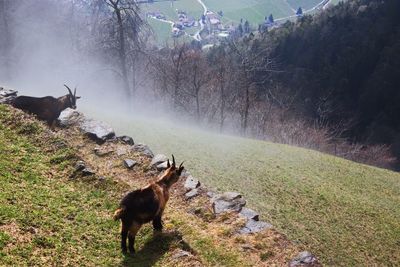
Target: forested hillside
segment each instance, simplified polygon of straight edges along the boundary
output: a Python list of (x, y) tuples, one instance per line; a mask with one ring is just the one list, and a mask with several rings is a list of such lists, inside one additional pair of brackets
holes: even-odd
[(345, 136), (366, 143), (384, 143), (393, 145), (393, 149), (399, 156), (400, 150), (400, 90), (400, 22), (399, 18), (400, 2), (393, 0), (386, 1), (358, 0), (340, 4), (324, 12), (318, 16), (306, 16), (300, 19), (297, 24), (288, 23), (282, 28), (269, 33), (277, 38), (276, 46), (272, 54), (280, 64), (280, 69), (285, 71), (276, 77), (277, 81), (284, 83), (293, 92), (300, 92), (301, 96), (298, 100), (304, 107), (307, 115), (319, 119), (326, 119), (330, 124), (335, 124), (345, 121), (349, 122)]

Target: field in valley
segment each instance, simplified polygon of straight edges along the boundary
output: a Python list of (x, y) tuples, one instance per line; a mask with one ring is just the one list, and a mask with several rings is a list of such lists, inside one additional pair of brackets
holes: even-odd
[[(223, 11), (223, 22), (236, 24), (240, 22), (240, 19), (248, 20), (255, 27), (264, 20), (265, 16), (273, 15), (275, 19), (292, 16), (300, 5), (305, 10), (310, 9), (322, 1), (323, 0), (236, 0), (223, 1), (217, 0), (203, 0), (203, 2), (209, 10), (214, 12)], [(188, 16), (192, 17), (197, 20), (200, 18), (204, 11), (202, 5), (196, 0), (179, 0), (175, 1), (161, 1), (150, 4), (141, 4), (142, 12), (160, 12), (166, 16), (167, 20), (176, 21), (178, 17), (176, 10), (182, 10), (187, 12)], [(170, 37), (170, 24), (163, 22), (154, 22), (154, 19), (148, 19), (149, 23), (153, 28), (157, 36), (158, 42), (161, 43)], [(160, 26), (159, 23), (164, 23), (167, 27)]]
[(147, 143), (156, 153), (174, 154), (178, 160), (185, 160), (189, 170), (208, 186), (221, 190), (231, 190), (243, 193), (250, 206), (261, 212), (263, 218), (270, 222), (287, 235), (321, 257), (324, 263), (330, 265), (394, 265), (400, 261), (398, 242), (400, 238), (400, 211), (397, 206), (400, 201), (400, 174), (385, 170), (356, 163), (314, 151), (290, 146), (224, 135), (220, 135), (176, 126), (174, 124), (146, 119), (135, 119), (127, 116), (109, 117), (105, 114), (91, 114), (109, 122), (121, 134), (129, 134), (138, 142)]

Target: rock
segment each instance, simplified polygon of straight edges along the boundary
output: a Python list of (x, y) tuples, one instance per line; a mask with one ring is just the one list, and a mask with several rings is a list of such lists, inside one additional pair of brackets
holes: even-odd
[(206, 193), (207, 197), (212, 198), (217, 195), (215, 192), (209, 191)]
[(106, 180), (106, 177), (102, 176), (99, 176), (98, 179), (101, 183), (102, 182)]
[(84, 115), (78, 111), (75, 110), (70, 108), (68, 108), (61, 112), (61, 113), (58, 119), (59, 125), (62, 127), (69, 127), (73, 125), (76, 125), (80, 123), (84, 120)]
[(10, 103), (17, 95), (18, 91), (10, 89), (5, 89), (7, 88), (0, 87), (0, 104), (3, 103)]
[(85, 162), (81, 161), (78, 161), (75, 166), (75, 170), (71, 176), (70, 177), (70, 178), (74, 178), (79, 172), (83, 175), (81, 176), (87, 176), (94, 175), (95, 173), (91, 168), (87, 167)]
[(243, 207), (239, 214), (241, 216), (250, 220), (260, 221), (259, 220), (259, 214), (253, 210), (245, 207)]
[(129, 145), (133, 146), (134, 145), (134, 141), (132, 137), (128, 136), (124, 136), (126, 135), (117, 137), (117, 139), (126, 144)]
[(301, 266), (320, 266), (320, 265), (317, 259), (314, 255), (307, 251), (302, 251), (304, 252), (300, 252), (289, 264), (290, 267)]
[(159, 172), (160, 171), (164, 170), (168, 168), (167, 164), (168, 164), (166, 160), (165, 162), (163, 162), (157, 165), (156, 168)]
[(195, 179), (192, 175), (188, 176), (184, 184), (184, 188), (188, 191), (199, 187), (200, 185), (200, 184), (199, 180)]
[(191, 190), (185, 194), (185, 196), (186, 200), (188, 200), (195, 197), (199, 195), (199, 190), (197, 189), (193, 189)]
[(113, 150), (109, 148), (95, 147), (94, 150), (95, 155), (100, 156), (98, 157), (102, 157), (110, 154), (114, 151)]
[(136, 144), (131, 148), (135, 151), (140, 152), (146, 156), (150, 158), (153, 158), (154, 156), (153, 152), (150, 149), (147, 145), (143, 144)]
[(7, 89), (3, 87), (0, 87), (0, 97), (4, 97), (17, 96), (18, 91), (10, 89)]
[(236, 199), (242, 198), (242, 195), (236, 192), (226, 192), (222, 194), (222, 195), (225, 200), (232, 201)]
[(91, 168), (87, 167), (82, 170), (82, 174), (83, 176), (87, 176), (94, 175), (95, 173)]
[(213, 210), (215, 214), (219, 214), (223, 212), (230, 211), (240, 212), (243, 206), (244, 207), (246, 203), (246, 202), (243, 198), (239, 193), (231, 192), (227, 192), (220, 195), (216, 195), (211, 199)]
[(118, 148), (116, 153), (118, 157), (119, 156), (122, 156), (127, 154), (128, 153), (127, 149), (123, 148)]
[(78, 161), (75, 166), (75, 171), (82, 171), (85, 167), (86, 169), (86, 165), (84, 161)]
[(124, 162), (124, 166), (129, 169), (133, 168), (137, 163), (137, 161), (130, 159), (126, 159), (122, 162)]
[(103, 122), (94, 120), (92, 119), (86, 119), (79, 126), (82, 131), (92, 139), (98, 143), (101, 144), (105, 142), (107, 140), (109, 140), (115, 137), (115, 133), (113, 129), (107, 124)]
[(256, 233), (266, 229), (268, 229), (272, 227), (272, 225), (266, 222), (260, 221), (256, 221), (251, 219), (249, 220), (248, 220), (245, 226), (239, 230), (240, 235), (241, 234), (245, 234)]
[(169, 159), (164, 155), (162, 154), (158, 154), (154, 156), (150, 164), (151, 166), (158, 165), (161, 163), (163, 163), (167, 161)]
[(179, 249), (176, 249), (173, 254), (172, 257), (174, 259), (178, 259), (184, 257), (190, 257), (192, 254), (190, 252)]

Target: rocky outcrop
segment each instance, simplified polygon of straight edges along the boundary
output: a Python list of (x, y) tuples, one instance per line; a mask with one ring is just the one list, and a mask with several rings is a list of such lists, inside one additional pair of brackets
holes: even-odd
[(134, 141), (132, 137), (124, 135), (125, 136), (119, 136), (116, 138), (122, 142), (122, 143), (132, 146), (134, 145)]
[(243, 206), (244, 207), (246, 203), (246, 202), (242, 196), (238, 193), (234, 192), (225, 192), (225, 193), (214, 196), (211, 201), (212, 205), (213, 211), (215, 214), (219, 214), (223, 212), (227, 212), (231, 211), (240, 212)]
[(150, 164), (151, 166), (155, 166), (156, 164), (156, 166), (167, 161), (168, 159), (165, 155), (161, 154), (158, 154), (154, 156)]
[(200, 184), (199, 180), (198, 180), (192, 176), (190, 174), (186, 179), (184, 185), (185, 190), (188, 191), (195, 189), (199, 187), (200, 187), (201, 184)]
[(240, 216), (245, 218), (249, 220), (252, 220), (259, 221), (259, 214), (253, 210), (245, 207), (243, 207), (239, 214)]
[(246, 225), (242, 228), (239, 231), (240, 234), (248, 234), (260, 232), (266, 229), (272, 228), (272, 225), (266, 222), (256, 220), (252, 219), (249, 219), (246, 223)]
[(153, 152), (151, 150), (147, 145), (143, 144), (138, 143), (140, 144), (135, 144), (132, 148), (133, 150), (141, 153), (150, 158), (153, 158), (154, 156)]
[(61, 112), (61, 113), (58, 119), (58, 122), (61, 127), (69, 127), (77, 124), (83, 122), (84, 118), (85, 119), (84, 115), (80, 112), (76, 110), (69, 108), (68, 108)]
[(112, 139), (115, 137), (115, 133), (113, 129), (107, 124), (103, 122), (92, 119), (85, 119), (81, 124), (80, 122), (79, 127), (82, 132), (97, 143), (101, 144), (108, 140)]

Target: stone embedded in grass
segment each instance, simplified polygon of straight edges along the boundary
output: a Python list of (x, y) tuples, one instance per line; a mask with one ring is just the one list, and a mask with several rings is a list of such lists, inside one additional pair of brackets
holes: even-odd
[(150, 158), (153, 158), (154, 156), (153, 152), (151, 150), (147, 145), (143, 144), (135, 144), (132, 148), (133, 150), (141, 153)]
[(158, 165), (167, 161), (168, 159), (165, 155), (161, 154), (156, 154), (158, 155), (155, 155), (150, 164), (151, 166)]
[(109, 148), (95, 147), (93, 151), (94, 151), (95, 155), (96, 155), (100, 157), (106, 156), (112, 153), (113, 151), (113, 150)]
[(132, 137), (128, 136), (124, 136), (126, 135), (117, 137), (117, 139), (124, 143), (128, 145), (132, 145), (130, 146), (134, 145), (134, 141)]
[(125, 159), (124, 162), (124, 166), (129, 169), (133, 168), (137, 163), (137, 161), (130, 159)]
[(197, 189), (193, 189), (191, 190), (185, 194), (185, 196), (186, 200), (188, 200), (195, 197), (199, 195), (199, 190)]
[(304, 252), (300, 252), (289, 264), (290, 267), (303, 266), (321, 266), (317, 259), (314, 255), (307, 251), (302, 251)]
[(116, 152), (117, 156), (122, 156), (127, 154), (128, 153), (127, 149), (119, 147)]
[(248, 220), (245, 226), (239, 230), (240, 235), (241, 234), (245, 234), (256, 233), (262, 231), (266, 229), (272, 228), (272, 225), (266, 222), (253, 220), (254, 219), (249, 219), (251, 220)]
[(246, 205), (246, 201), (244, 199), (239, 193), (233, 192), (227, 192), (219, 195), (215, 195), (211, 200), (213, 210), (215, 214), (219, 214), (223, 212), (227, 212), (231, 211), (240, 212), (242, 208)]
[(173, 252), (172, 257), (174, 259), (178, 259), (184, 257), (189, 257), (193, 255), (190, 252), (182, 250), (183, 249), (177, 249)]
[(115, 137), (115, 133), (113, 129), (107, 124), (103, 122), (94, 120), (92, 119), (85, 119), (79, 126), (82, 132), (83, 132), (90, 138), (95, 141), (99, 144), (103, 144), (105, 141), (113, 139)]
[(63, 110), (59, 116), (58, 121), (60, 126), (63, 127), (68, 127), (79, 124), (80, 123), (84, 120), (84, 115), (80, 112), (70, 108), (66, 108), (68, 109)]
[(187, 191), (200, 187), (201, 184), (200, 184), (199, 180), (198, 180), (192, 176), (190, 175), (189, 175), (186, 180), (184, 184), (184, 187)]
[(93, 175), (96, 173), (89, 167), (87, 167), (85, 162), (83, 161), (78, 161), (75, 166), (75, 170), (74, 171), (70, 176), (70, 178), (74, 178), (79, 174), (77, 173), (81, 173), (82, 176), (88, 176)]
[(259, 214), (255, 211), (251, 209), (244, 207), (243, 207), (239, 214), (241, 216), (248, 219), (252, 220), (259, 221)]

